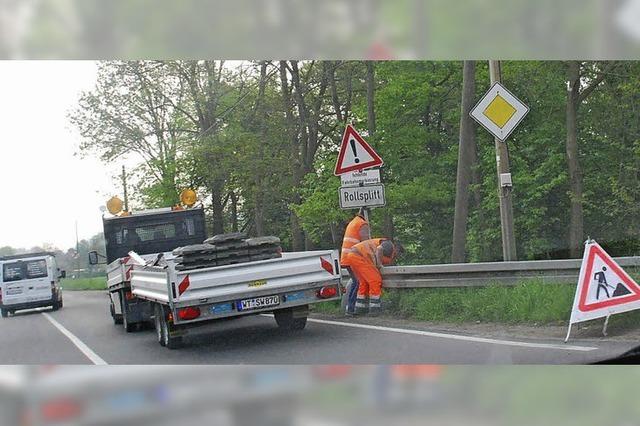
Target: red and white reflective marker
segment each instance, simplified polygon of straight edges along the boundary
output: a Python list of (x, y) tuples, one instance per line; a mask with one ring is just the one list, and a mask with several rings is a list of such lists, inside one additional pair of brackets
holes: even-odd
[[(602, 317), (608, 317), (613, 314), (635, 310), (640, 308), (640, 286), (616, 263), (612, 257), (603, 250), (601, 246), (594, 241), (586, 243), (568, 331), (566, 341), (569, 337), (572, 324)], [(602, 332), (606, 330), (606, 324)]]
[(334, 175), (339, 176), (349, 172), (382, 166), (384, 161), (381, 158), (373, 149), (358, 133), (352, 125), (347, 125), (343, 137), (339, 154), (334, 173)]

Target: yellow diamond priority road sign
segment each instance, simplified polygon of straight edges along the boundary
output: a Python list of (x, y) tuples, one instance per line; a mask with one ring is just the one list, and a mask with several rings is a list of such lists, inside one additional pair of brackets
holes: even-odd
[(508, 137), (527, 114), (529, 112), (529, 108), (512, 94), (503, 86), (496, 82), (469, 114), (492, 134), (501, 141), (505, 141)]

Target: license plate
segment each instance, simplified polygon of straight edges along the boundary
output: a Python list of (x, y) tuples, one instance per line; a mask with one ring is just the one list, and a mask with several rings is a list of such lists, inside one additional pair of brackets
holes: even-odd
[(280, 299), (278, 295), (273, 296), (268, 296), (249, 299), (242, 300), (237, 303), (237, 307), (238, 311), (243, 311), (259, 309), (280, 305)]
[(7, 295), (13, 295), (22, 294), (23, 290), (18, 288), (19, 289), (7, 289), (6, 292)]

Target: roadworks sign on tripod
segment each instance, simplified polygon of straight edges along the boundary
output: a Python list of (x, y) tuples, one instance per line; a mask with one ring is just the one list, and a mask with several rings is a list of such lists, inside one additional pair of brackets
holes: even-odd
[(603, 332), (606, 336), (606, 328), (610, 315), (640, 309), (640, 286), (594, 241), (590, 240), (586, 243), (568, 331), (565, 343), (569, 338), (572, 324), (598, 318), (606, 317)]

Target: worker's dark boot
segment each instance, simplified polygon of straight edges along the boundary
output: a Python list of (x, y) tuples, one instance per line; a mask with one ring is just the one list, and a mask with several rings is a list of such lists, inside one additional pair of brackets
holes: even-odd
[(370, 296), (369, 303), (369, 316), (377, 316), (381, 314), (381, 305), (380, 296)]

